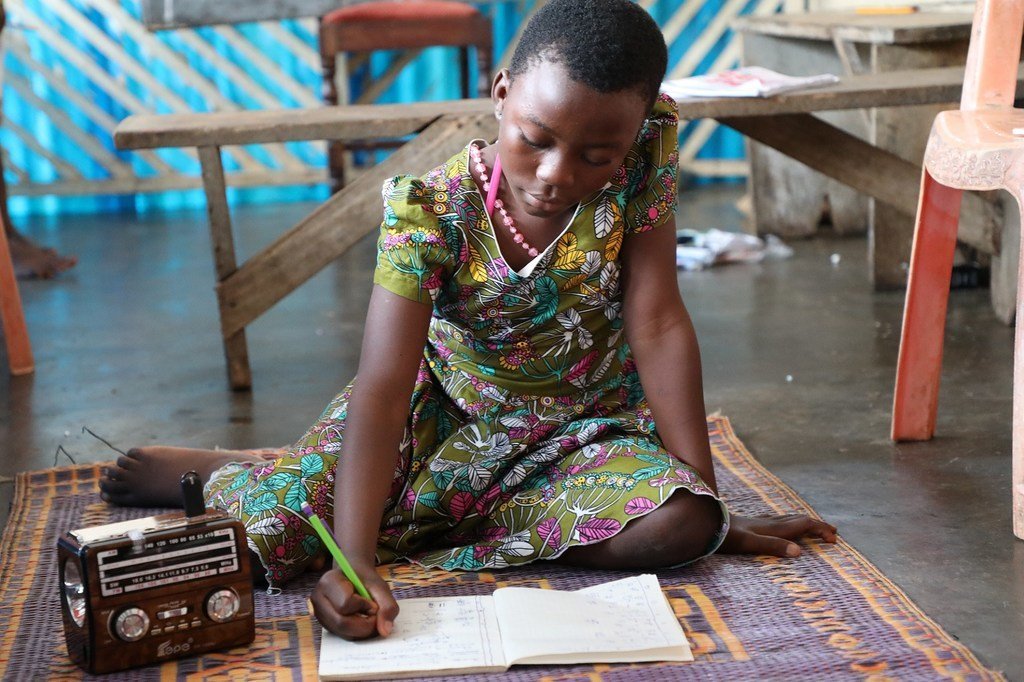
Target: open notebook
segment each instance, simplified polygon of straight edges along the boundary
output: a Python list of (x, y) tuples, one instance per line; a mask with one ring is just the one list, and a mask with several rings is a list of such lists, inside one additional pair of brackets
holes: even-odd
[(388, 638), (351, 642), (324, 631), (321, 647), (319, 670), (321, 680), (374, 679), (484, 672), (500, 672), (515, 664), (556, 664), (658, 661), (688, 661), (694, 659), (680, 624), (663, 594), (655, 575), (644, 574), (571, 592), (517, 587), (498, 588), (491, 596), (400, 599), (400, 613), (392, 633)]

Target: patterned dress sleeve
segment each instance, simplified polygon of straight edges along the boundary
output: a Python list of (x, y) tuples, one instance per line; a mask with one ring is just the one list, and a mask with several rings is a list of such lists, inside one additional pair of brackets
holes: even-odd
[(678, 165), (678, 139), (677, 134), (678, 116), (676, 102), (662, 92), (642, 127), (637, 139), (612, 182), (623, 188), (625, 204), (625, 229), (627, 234), (648, 231), (675, 217)]
[(433, 301), (454, 272), (459, 247), (459, 233), (442, 222), (438, 217), (447, 211), (447, 192), (422, 179), (411, 176), (397, 176), (386, 181), (382, 188), (384, 215), (379, 234), (374, 283), (402, 297), (417, 301)]

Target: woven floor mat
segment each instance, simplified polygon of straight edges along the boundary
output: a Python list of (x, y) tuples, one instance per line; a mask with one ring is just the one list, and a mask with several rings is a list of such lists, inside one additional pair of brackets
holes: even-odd
[[(659, 579), (690, 640), (696, 659), (691, 663), (572, 666), (518, 666), (487, 679), (606, 682), (625, 680), (821, 680), (825, 679), (916, 680), (1003, 680), (999, 673), (985, 668), (973, 654), (924, 614), (903, 593), (852, 547), (841, 541), (835, 545), (809, 543), (799, 558), (715, 556), (689, 567), (658, 572)], [(0, 679), (80, 679), (87, 676), (67, 660), (59, 608), (55, 540), (65, 530), (150, 515), (154, 510), (115, 508), (100, 501), (96, 486), (101, 464), (22, 473), (16, 480), (14, 505), (0, 544)], [(320, 629), (306, 614), (305, 601), (316, 576), (306, 576), (277, 596), (256, 594), (257, 640), (251, 646), (102, 677), (106, 680), (191, 680), (316, 679)], [(407, 565), (381, 567), (398, 597), (484, 594), (506, 585), (549, 587), (570, 590), (624, 577), (626, 573), (575, 569), (540, 563), (502, 572), (450, 573)], [(814, 513), (792, 490), (758, 464), (736, 436), (727, 418), (713, 417), (708, 422), (719, 485), (732, 511), (749, 514)]]

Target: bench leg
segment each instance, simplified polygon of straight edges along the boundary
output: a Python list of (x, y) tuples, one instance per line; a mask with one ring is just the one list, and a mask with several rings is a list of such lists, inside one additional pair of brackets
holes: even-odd
[(962, 190), (947, 187), (938, 182), (925, 170), (922, 175), (898, 361), (891, 432), (893, 440), (926, 440), (931, 438), (935, 428), (949, 287), (958, 227)]
[[(226, 187), (220, 148), (215, 146), (198, 148), (206, 200), (214, 262), (216, 270), (218, 303), (222, 325), (227, 311), (227, 306), (220, 284), (237, 270), (237, 265), (229, 210), (226, 195)], [(245, 333), (244, 328), (229, 335), (225, 333), (223, 341), (230, 386), (234, 390), (250, 390), (252, 383)]]
[(21, 301), (6, 234), (6, 226), (0, 223), (0, 320), (6, 344), (10, 371), (12, 375), (23, 375), (34, 371), (34, 362)]

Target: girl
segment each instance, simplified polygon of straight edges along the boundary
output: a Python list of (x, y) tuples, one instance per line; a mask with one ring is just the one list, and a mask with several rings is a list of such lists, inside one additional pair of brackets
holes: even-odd
[(718, 550), (784, 556), (800, 554), (796, 540), (809, 536), (835, 542), (835, 527), (806, 517), (731, 519), (717, 492), (705, 420), (699, 354), (692, 324), (679, 294), (674, 260), (677, 145), (675, 103), (657, 92), (666, 69), (667, 49), (655, 21), (630, 0), (552, 0), (529, 22), (508, 69), (494, 78), (492, 96), (500, 133), (494, 143), (477, 142), (421, 178), (397, 177), (385, 184), (378, 258), (357, 379), (338, 396), (290, 453), (272, 462), (253, 454), (149, 448), (128, 452), (100, 484), (105, 499), (118, 504), (174, 504), (177, 475), (192, 467), (208, 478), (207, 501), (240, 517), (270, 586), (280, 585), (324, 553), (299, 509), (304, 501), (332, 521), (342, 549), (374, 598), (365, 601), (336, 569), (325, 572), (311, 595), (316, 617), (331, 631), (349, 639), (388, 634), (399, 611), (387, 585), (374, 570), (375, 562), (406, 560), (449, 570), (495, 569), (542, 559), (610, 569), (653, 569), (683, 564)]

